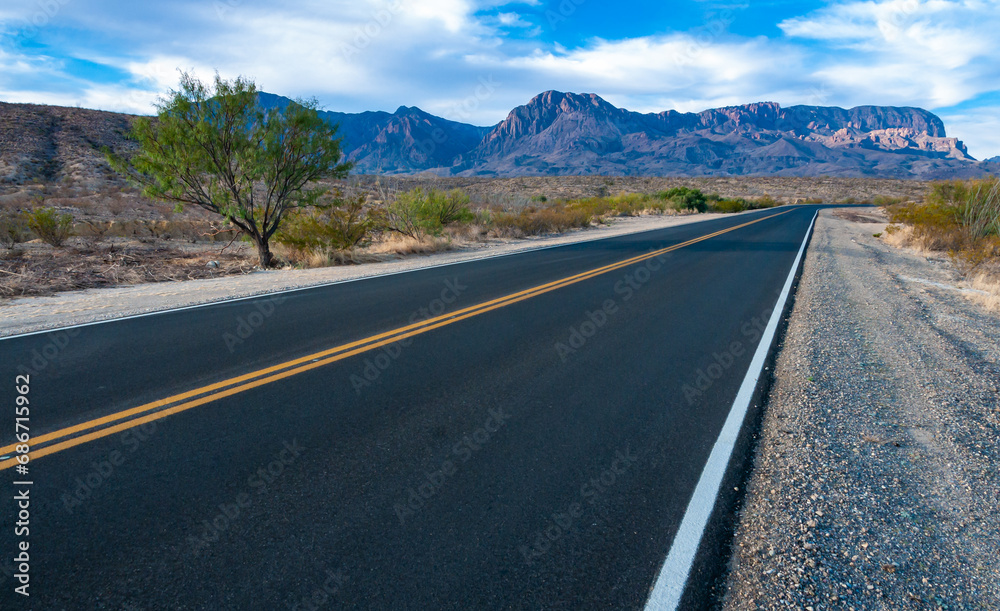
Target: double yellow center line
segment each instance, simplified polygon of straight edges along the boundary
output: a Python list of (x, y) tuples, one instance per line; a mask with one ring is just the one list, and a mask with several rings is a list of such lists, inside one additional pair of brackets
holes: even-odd
[[(32, 438), (29, 457), (33, 460), (224, 398), (342, 360), (380, 347), (507, 306), (604, 274), (660, 256), (664, 254), (787, 213), (790, 209), (618, 262), (435, 317), (239, 376), (38, 436)], [(15, 456), (0, 462), (0, 472), (18, 464)], [(11, 444), (0, 448), (0, 457), (14, 453), (17, 444)]]

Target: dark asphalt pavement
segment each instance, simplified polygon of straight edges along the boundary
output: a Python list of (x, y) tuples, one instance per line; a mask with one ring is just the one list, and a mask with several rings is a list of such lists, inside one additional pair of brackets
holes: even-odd
[[(15, 595), (12, 558), (17, 554), (15, 471), (0, 471), (4, 483), (0, 609), (433, 609), (520, 608), (641, 609), (662, 563), (816, 208), (803, 205), (770, 219), (394, 343), (37, 459), (30, 463), (30, 599)], [(166, 397), (600, 267), (759, 218), (785, 212), (784, 208), (513, 255), (0, 341), (0, 371), (4, 403), (14, 406), (16, 375), (30, 372), (30, 424), (32, 437)], [(14, 408), (0, 426), (2, 445), (14, 443)]]

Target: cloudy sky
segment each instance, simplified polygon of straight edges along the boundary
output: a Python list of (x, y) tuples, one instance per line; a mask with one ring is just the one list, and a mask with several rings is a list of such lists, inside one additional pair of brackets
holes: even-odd
[(964, 140), (978, 159), (1000, 153), (1000, 0), (760, 0), (739, 5), (738, 0), (639, 1), (541, 0), (507, 3), (497, 0), (283, 0), (166, 0), (146, 3), (117, 0), (21, 0), (0, 6), (0, 101), (45, 103), (150, 114), (156, 98), (178, 84), (178, 70), (192, 71), (199, 77), (248, 75), (264, 90), (288, 96), (316, 98), (324, 109), (341, 111), (388, 110), (411, 104), (454, 120), (489, 126), (503, 119), (509, 110), (547, 89), (596, 93), (616, 105), (644, 113), (672, 109), (687, 111), (758, 101), (851, 107), (862, 104), (920, 106), (943, 116), (950, 134)]

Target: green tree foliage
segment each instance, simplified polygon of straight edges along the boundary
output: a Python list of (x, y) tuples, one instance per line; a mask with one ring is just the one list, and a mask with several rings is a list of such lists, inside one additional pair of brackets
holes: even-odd
[(129, 136), (139, 143), (139, 151), (127, 159), (107, 152), (112, 165), (143, 187), (145, 196), (201, 207), (222, 216), (255, 243), (261, 268), (270, 267), (272, 260), (269, 243), (289, 209), (314, 205), (325, 190), (314, 185), (319, 178), (345, 178), (352, 164), (341, 162), (341, 140), (336, 137), (337, 128), (320, 119), (314, 101), (296, 101), (281, 109), (262, 109), (255, 83), (242, 77), (229, 82), (216, 75), (213, 90), (194, 77), (183, 73), (179, 89), (159, 104), (156, 119), (137, 119)]

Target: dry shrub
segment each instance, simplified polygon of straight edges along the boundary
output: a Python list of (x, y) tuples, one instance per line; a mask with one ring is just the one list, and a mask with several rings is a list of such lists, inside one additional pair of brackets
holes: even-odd
[(572, 229), (590, 226), (593, 216), (591, 212), (577, 208), (557, 206), (542, 208), (528, 207), (516, 213), (501, 212), (493, 216), (494, 233), (501, 237), (514, 237), (538, 235), (562, 232)]

